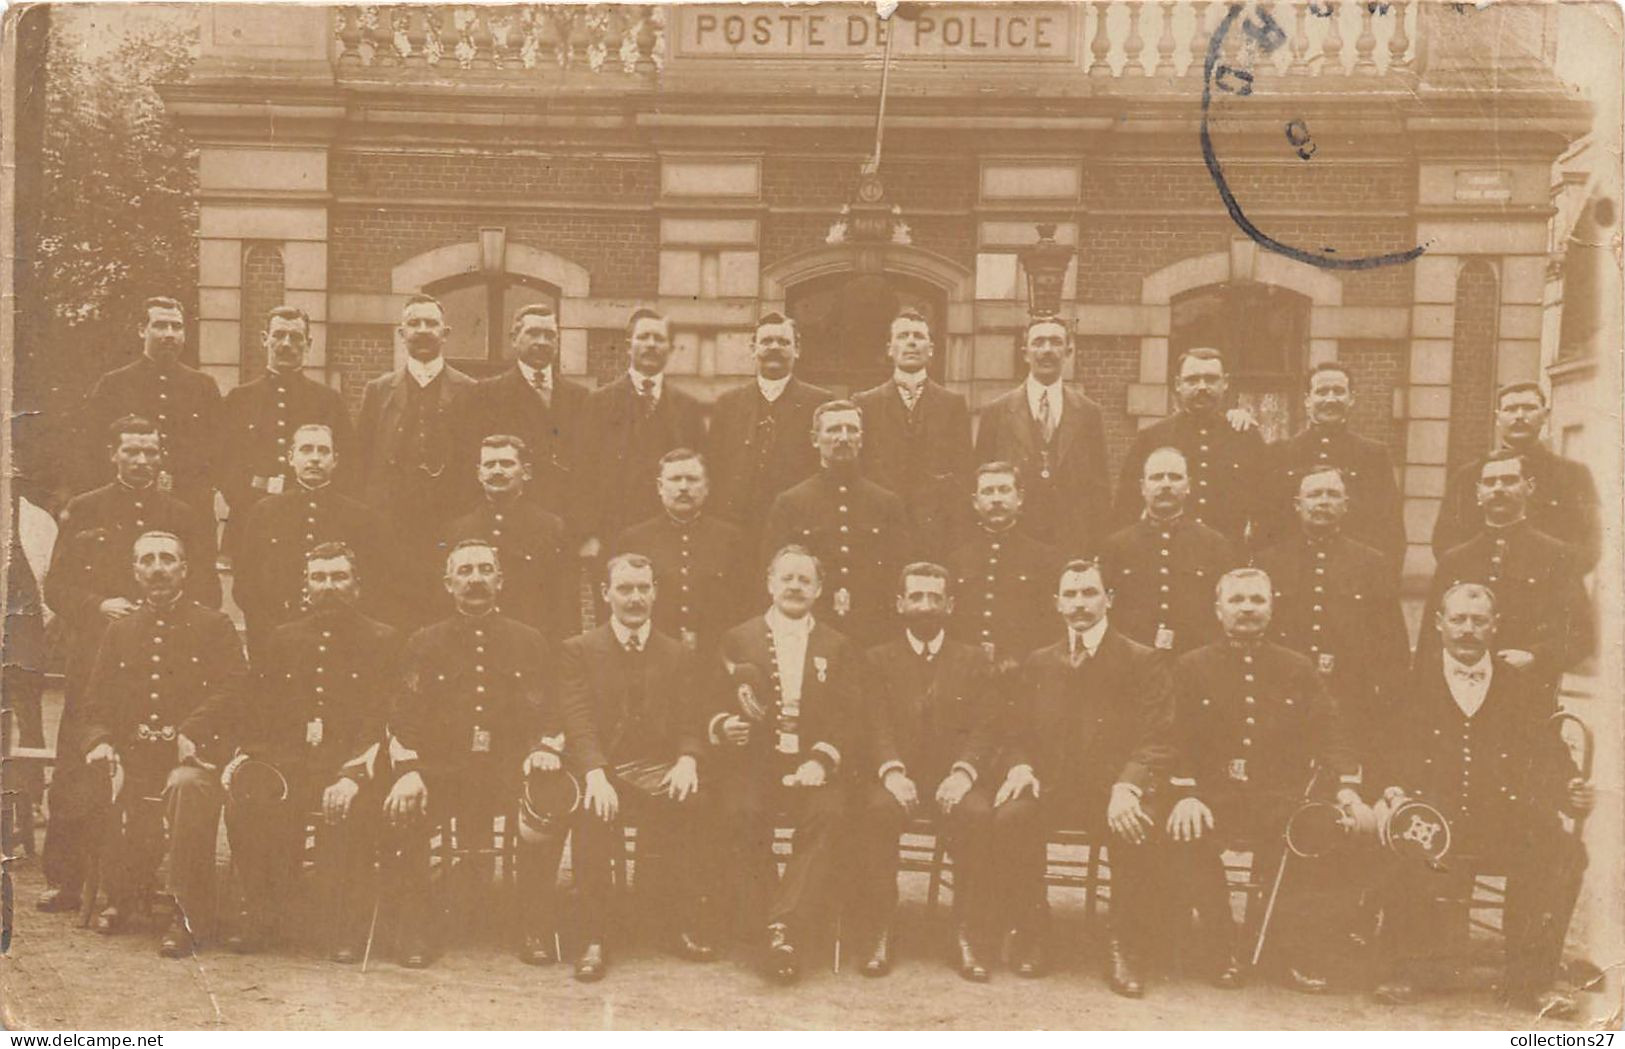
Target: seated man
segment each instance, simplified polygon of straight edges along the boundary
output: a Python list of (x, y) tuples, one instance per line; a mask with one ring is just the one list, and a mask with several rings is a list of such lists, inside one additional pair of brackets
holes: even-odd
[(675, 953), (692, 960), (709, 961), (714, 953), (698, 924), (701, 884), (694, 867), (712, 847), (707, 796), (700, 795), (701, 714), (696, 710), (692, 659), (682, 642), (652, 629), (651, 614), (657, 595), (652, 563), (640, 554), (622, 554), (609, 559), (604, 594), (612, 615), (608, 623), (563, 643), (560, 665), (560, 701), (566, 736), (565, 762), (584, 783), (584, 798), (574, 829), (573, 863), (581, 896), (581, 918), (586, 946), (575, 968), (576, 979), (587, 982), (602, 978), (606, 969), (605, 939), (613, 860), (622, 847), (624, 822), (638, 826), (639, 885), (652, 857), (664, 862), (669, 884), (655, 912), (671, 921), (670, 944)]
[[(403, 926), (403, 965), (423, 969), (430, 962), (430, 843), (438, 827), (464, 848), (489, 838), (496, 814), (516, 821), (523, 780), (532, 770), (561, 768), (559, 748), (546, 729), (554, 718), (547, 704), (551, 670), (546, 641), (538, 631), (493, 612), (503, 579), (495, 549), (486, 541), (464, 540), (446, 558), (444, 585), (456, 604), (454, 614), (413, 634), (405, 649), (406, 672), (389, 725), (396, 780), (385, 801), (385, 814), (394, 828), (395, 882)], [(523, 936), (520, 958), (530, 964), (547, 960), (551, 903), (558, 859), (522, 836), (518, 851), (518, 932)]]
[[(375, 837), (381, 802), (373, 777), (398, 668), (400, 647), (395, 629), (365, 617), (357, 609), (361, 589), (357, 555), (341, 543), (323, 543), (306, 554), (304, 603), (310, 611), (272, 632), (239, 720), (238, 753), (221, 777), (228, 796), (226, 822), (234, 861), (242, 880), (243, 912), (229, 945), (238, 950), (257, 949), (295, 894), (305, 847), (306, 822), (311, 813), (320, 813), (316, 837), (317, 911), (314, 916), (335, 961), (350, 963), (358, 959), (371, 899)], [(286, 781), (285, 797), (257, 794), (234, 778), (249, 759), (274, 766)]]
[(246, 665), (236, 631), (228, 616), (181, 597), (188, 567), (181, 540), (169, 532), (146, 532), (133, 542), (134, 572), (142, 593), (142, 605), (109, 624), (87, 686), (86, 764), (104, 764), (111, 775), (116, 815), (122, 815), (122, 832), (106, 843), (103, 864), (110, 905), (97, 919), (98, 932), (119, 932), (165, 859), (167, 826), (167, 889), (176, 907), (159, 952), (166, 957), (190, 956), (209, 901), (220, 806), (217, 782), (221, 735), (245, 681)]

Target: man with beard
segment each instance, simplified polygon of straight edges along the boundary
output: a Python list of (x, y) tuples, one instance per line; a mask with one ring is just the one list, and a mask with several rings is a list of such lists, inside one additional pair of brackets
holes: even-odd
[[(992, 923), (991, 789), (976, 784), (993, 760), (1000, 700), (989, 662), (976, 646), (948, 639), (945, 628), (955, 605), (945, 567), (919, 561), (903, 568), (896, 600), (904, 636), (869, 649), (868, 656), (877, 695), (866, 704), (865, 753), (873, 759), (860, 766), (853, 802), (857, 808), (855, 898), (860, 940), (873, 945), (860, 970), (867, 976), (882, 976), (891, 969), (891, 939), (897, 901), (898, 838), (911, 817), (940, 817), (938, 830), (950, 844), (954, 862), (955, 964), (960, 976), (975, 983), (988, 980), (987, 953), (997, 932)], [(922, 812), (920, 786), (934, 791)]]
[(320, 543), (340, 542), (357, 551), (374, 576), (367, 609), (376, 618), (393, 619), (400, 613), (392, 606), (390, 582), (395, 571), (387, 522), (376, 510), (338, 491), (332, 480), (339, 462), (331, 429), (323, 423), (301, 425), (293, 432), (287, 456), (294, 482), (283, 491), (262, 497), (247, 514), (240, 535), (235, 563), (233, 598), (243, 612), (250, 655), (259, 658), (274, 629), (300, 615), (306, 594), (305, 561), (307, 552)]
[(43, 590), (45, 600), (65, 625), (64, 703), (56, 741), (56, 753), (70, 756), (55, 768), (49, 793), (49, 820), (41, 862), (48, 889), (38, 902), (41, 911), (77, 910), (88, 859), (97, 842), (91, 820), (106, 799), (105, 781), (71, 757), (85, 752), (86, 684), (107, 627), (139, 610), (143, 593), (131, 571), (130, 552), (136, 539), (147, 531), (160, 530), (178, 535), (196, 555), (198, 566), (185, 580), (186, 598), (211, 607), (220, 605), (221, 593), (215, 566), (212, 520), (156, 487), (156, 480), (163, 454), (157, 426), (145, 419), (129, 415), (112, 424), (108, 434), (116, 480), (72, 499), (63, 511)]
[[(803, 547), (787, 546), (773, 556), (766, 575), (771, 608), (728, 631), (720, 646), (722, 676), (712, 694), (728, 697), (727, 706), (711, 715), (707, 730), (722, 787), (723, 820), (729, 840), (729, 870), (753, 923), (766, 918), (766, 973), (782, 983), (796, 980), (800, 967), (797, 946), (824, 896), (832, 870), (835, 829), (846, 807), (842, 759), (853, 737), (864, 657), (845, 636), (812, 615), (825, 581), (819, 559)], [(782, 816), (793, 827), (792, 854), (780, 879), (773, 847), (775, 822)]]
[(531, 451), (522, 437), (499, 433), (486, 436), (479, 445), (476, 472), (482, 492), (482, 503), (450, 525), (444, 539), (447, 550), (466, 539), (480, 539), (493, 545), (504, 568), (504, 585), (497, 597), (496, 612), (532, 627), (554, 641), (573, 634), (577, 592), (564, 581), (573, 579), (573, 559), (565, 547), (565, 527), (560, 518), (526, 497), (533, 477)]
[(926, 370), (935, 350), (926, 317), (909, 308), (892, 319), (887, 352), (895, 368), (889, 381), (852, 397), (865, 419), (866, 438), (861, 461), (867, 476), (904, 500), (914, 555), (939, 559), (948, 553), (955, 521), (963, 515), (962, 492), (972, 463), (971, 422), (966, 399), (929, 378)]
[(738, 528), (705, 512), (708, 501), (708, 460), (690, 449), (678, 448), (661, 457), (656, 484), (663, 512), (622, 532), (611, 548), (613, 553), (637, 553), (650, 559), (662, 600), (654, 609), (654, 625), (664, 634), (679, 640), (689, 652), (710, 653), (724, 630), (738, 622), (752, 604), (754, 576), (739, 569), (751, 559)]
[(1211, 604), (1214, 585), (1221, 576), (1240, 562), (1228, 538), (1187, 515), (1189, 479), (1185, 456), (1173, 447), (1157, 448), (1144, 458), (1141, 488), (1144, 509), (1139, 521), (1113, 534), (1102, 547), (1101, 560), (1107, 584), (1113, 596), (1113, 624), (1128, 637), (1161, 652), (1180, 654), (1216, 640), (1219, 632)]
[(1115, 504), (1118, 527), (1126, 527), (1140, 516), (1143, 504), (1139, 489), (1146, 459), (1152, 451), (1166, 446), (1179, 450), (1186, 460), (1194, 503), (1187, 509), (1188, 517), (1221, 533), (1234, 544), (1245, 544), (1258, 514), (1258, 497), (1265, 445), (1255, 426), (1237, 427), (1223, 412), (1227, 383), (1223, 360), (1217, 350), (1197, 347), (1180, 354), (1176, 370), (1175, 394), (1180, 408), (1170, 416), (1138, 432), (1122, 465)]
[[(296, 429), (312, 422), (327, 427), (336, 456), (349, 454), (353, 439), (352, 425), (339, 392), (306, 376), (302, 371), (310, 343), (309, 316), (299, 307), (280, 305), (270, 310), (261, 339), (266, 353), (267, 374), (230, 390), (225, 396), (222, 416), (220, 489), (230, 509), (228, 549), (232, 549), (251, 508), (262, 498), (293, 489), (296, 478), (289, 461)], [(334, 480), (346, 488), (343, 475)]]
[(1268, 573), (1273, 585), (1272, 637), (1276, 642), (1309, 658), (1341, 710), (1357, 756), (1363, 764), (1374, 761), (1391, 736), (1390, 715), (1400, 700), (1403, 677), (1410, 655), (1409, 637), (1390, 564), (1381, 553), (1350, 538), (1341, 525), (1351, 514), (1344, 476), (1337, 467), (1321, 467), (1301, 473), (1297, 497), (1298, 532), (1258, 554), (1257, 565)]
[(1307, 473), (1331, 467), (1339, 471), (1346, 486), (1346, 515), (1340, 530), (1352, 541), (1379, 551), (1395, 580), (1402, 564), (1406, 546), (1402, 502), (1386, 446), (1354, 433), (1348, 426), (1354, 402), (1351, 374), (1346, 365), (1325, 361), (1310, 370), (1304, 403), (1309, 424), (1298, 434), (1269, 448), (1271, 463), (1265, 474), (1271, 487), (1260, 513), (1259, 534), (1253, 538), (1257, 549), (1292, 538), (1300, 518), (1299, 485)]
[(764, 563), (786, 544), (804, 545), (818, 557), (827, 574), (819, 614), (849, 637), (869, 637), (888, 628), (892, 615), (891, 585), (907, 545), (906, 512), (898, 496), (861, 475), (859, 468), (864, 422), (861, 410), (848, 400), (826, 402), (815, 411), (812, 440), (820, 455), (820, 472), (776, 497), (765, 524), (762, 557)]
[[(497, 553), (487, 541), (464, 540), (446, 558), (444, 584), (457, 609), (451, 616), (416, 632), (406, 644), (404, 681), (389, 722), (394, 781), (383, 807), (393, 830), (393, 886), (401, 919), (403, 966), (423, 969), (431, 961), (430, 942), (438, 923), (430, 905), (430, 845), (437, 829), (460, 848), (479, 848), (478, 841), (489, 841), (495, 815), (517, 819), (522, 783), (530, 771), (560, 769), (559, 741), (551, 729), (557, 715), (549, 704), (551, 669), (547, 642), (536, 630), (494, 612), (503, 581)], [(550, 925), (560, 842), (540, 844), (521, 836), (517, 849), (517, 932), (524, 938), (518, 949), (521, 960), (534, 964), (551, 960)], [(468, 861), (458, 867), (466, 882)]]
[(812, 412), (834, 395), (792, 375), (799, 352), (799, 330), (794, 320), (778, 313), (767, 313), (758, 320), (752, 347), (757, 376), (751, 381), (723, 392), (713, 406), (706, 455), (711, 479), (713, 512), (741, 528), (748, 550), (759, 548), (761, 523), (775, 496), (817, 472), (818, 454), (804, 436), (812, 430)]
[(1060, 571), (1054, 603), (1067, 627), (1067, 638), (1031, 654), (1024, 665), (1012, 715), (1012, 742), (1004, 759), (1009, 767), (994, 797), (994, 853), (1002, 859), (1000, 897), (1007, 900), (1017, 935), (1011, 963), (1019, 976), (1042, 975), (1049, 916), (1045, 880), (1047, 832), (1056, 827), (1085, 829), (1096, 846), (1109, 842), (1112, 869), (1111, 930), (1108, 976), (1113, 991), (1128, 998), (1143, 996), (1142, 966), (1154, 943), (1156, 910), (1165, 896), (1155, 813), (1166, 811), (1156, 791), (1168, 763), (1172, 694), (1167, 661), (1118, 633), (1107, 619), (1112, 600), (1097, 562), (1071, 561)]
[[(1546, 394), (1536, 382), (1518, 382), (1502, 386), (1497, 395), (1496, 430), (1500, 449), (1521, 454), (1531, 492), (1526, 506), (1530, 523), (1539, 531), (1579, 549), (1582, 573), (1596, 566), (1602, 539), (1597, 489), (1589, 469), (1582, 463), (1553, 454), (1539, 439), (1550, 415)], [(1486, 458), (1481, 458), (1457, 470), (1447, 485), (1432, 538), (1432, 549), (1439, 559), (1477, 535), (1488, 525), (1484, 504), (1475, 497)]]
[(1079, 389), (1063, 384), (1063, 371), (1074, 350), (1072, 331), (1060, 318), (1043, 316), (1027, 322), (1023, 350), (1029, 371), (1023, 386), (999, 397), (984, 408), (975, 448), (976, 462), (1007, 461), (1020, 469), (1026, 491), (1023, 525), (1032, 536), (1069, 558), (1088, 554), (1107, 533), (1109, 484), (1103, 417), (1099, 406)]
[(640, 554), (619, 554), (609, 559), (604, 595), (611, 611), (608, 623), (565, 642), (561, 650), (560, 695), (568, 766), (583, 782), (584, 794), (574, 827), (573, 863), (581, 898), (581, 921), (586, 945), (575, 967), (575, 979), (588, 983), (603, 978), (607, 967), (606, 939), (614, 859), (624, 851), (624, 825), (636, 824), (640, 890), (645, 884), (645, 870), (658, 863), (664, 876), (655, 912), (669, 923), (665, 940), (673, 953), (693, 961), (710, 961), (715, 954), (702, 927), (700, 899), (706, 882), (697, 872), (715, 843), (709, 790), (702, 795), (698, 762), (704, 746), (693, 657), (677, 639), (655, 630), (649, 616), (659, 594), (653, 564)]
[[(1439, 559), (1422, 622), (1434, 622), (1445, 590), (1468, 581), (1486, 586), (1495, 594), (1499, 612), (1495, 658), (1544, 684), (1553, 704), (1562, 674), (1595, 651), (1596, 629), (1591, 602), (1582, 582), (1584, 552), (1539, 531), (1528, 518), (1527, 509), (1535, 492), (1521, 454), (1506, 449), (1489, 455), (1481, 467), (1476, 491), (1485, 529)], [(1438, 634), (1424, 631), (1418, 645), (1417, 660), (1437, 660)]]
[(627, 373), (590, 393), (581, 419), (579, 456), (585, 540), (580, 555), (595, 559), (624, 528), (649, 518), (660, 509), (650, 478), (657, 474), (660, 457), (676, 447), (699, 448), (704, 440), (703, 409), (693, 397), (668, 383), (665, 372), (672, 350), (670, 321), (653, 309), (641, 308), (634, 311), (626, 325), (630, 365)]
[[(373, 773), (382, 770), (378, 753), (398, 672), (399, 642), (394, 629), (359, 613), (360, 563), (355, 553), (342, 543), (324, 541), (306, 554), (304, 579), (307, 613), (275, 629), (257, 666), (246, 705), (237, 715), (238, 750), (221, 777), (227, 792), (226, 822), (234, 863), (242, 882), (243, 909), (228, 945), (240, 951), (254, 951), (268, 939), (275, 916), (285, 913), (296, 895), (304, 854), (307, 813), (320, 812), (316, 826), (314, 927), (320, 931), (334, 960), (349, 964), (359, 959), (371, 895), (375, 841), (381, 798)], [(287, 781), (285, 797), (266, 796), (233, 786), (235, 775), (248, 760), (272, 764)]]
[(153, 421), (157, 428), (162, 459), (155, 470), (157, 490), (170, 494), (212, 519), (214, 511), (215, 458), (221, 395), (215, 380), (178, 360), (185, 345), (185, 322), (181, 304), (172, 298), (146, 299), (142, 329), (143, 353), (134, 362), (101, 375), (89, 393), (84, 415), (83, 466), (90, 471), (78, 490), (103, 484), (109, 479), (105, 468), (98, 468), (100, 441), (114, 421), (132, 414)]
[(142, 606), (109, 625), (88, 684), (84, 763), (111, 775), (123, 829), (104, 851), (103, 869), (110, 905), (97, 919), (96, 929), (105, 935), (121, 931), (163, 862), (174, 911), (159, 954), (172, 958), (192, 955), (198, 930), (207, 928), (215, 845), (219, 825), (221, 738), (239, 701), (248, 670), (234, 625), (226, 615), (183, 597), (188, 562), (180, 538), (167, 532), (146, 532), (133, 543), (134, 574), (142, 592)]
[(978, 645), (994, 663), (1012, 667), (1059, 632), (1053, 617), (1044, 613), (1048, 582), (1063, 561), (1056, 551), (1025, 533), (1019, 526), (1024, 502), (1024, 484), (1019, 470), (1010, 463), (994, 461), (981, 464), (975, 471), (971, 502), (977, 522), (946, 561), (956, 591), (950, 629), (955, 640)]
[[(568, 523), (575, 511), (574, 435), (589, 392), (583, 387), (559, 375), (559, 318), (551, 304), (535, 302), (517, 309), (509, 329), (513, 366), (501, 374), (482, 380), (461, 399), (456, 426), (458, 447), (456, 471), (478, 460), (481, 441), (490, 434), (510, 434), (520, 438), (529, 450), (531, 478), (526, 485), (526, 497)], [(457, 478), (463, 499), (477, 504), (480, 491), (472, 475)]]

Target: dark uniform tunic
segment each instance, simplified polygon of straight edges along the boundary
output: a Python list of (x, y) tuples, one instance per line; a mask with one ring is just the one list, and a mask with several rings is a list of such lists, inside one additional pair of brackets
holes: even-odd
[(450, 524), (445, 538), (443, 554), (437, 565), (429, 566), (437, 578), (442, 574), (445, 555), (464, 539), (485, 539), (495, 545), (504, 580), (496, 601), (496, 612), (540, 631), (548, 639), (558, 639), (573, 633), (568, 615), (576, 609), (574, 559), (565, 547), (565, 527), (561, 519), (528, 499), (512, 500), (500, 505), (485, 498), (478, 507)]
[(1110, 485), (1103, 415), (1099, 405), (1074, 386), (1061, 385), (1062, 414), (1048, 440), (1033, 412), (1026, 383), (984, 406), (976, 437), (975, 462), (1007, 461), (1021, 470), (1025, 495), (1021, 528), (1069, 558), (1091, 555), (1110, 530), (1108, 501)]
[(1402, 500), (1386, 446), (1350, 431), (1346, 426), (1310, 426), (1296, 435), (1269, 447), (1268, 491), (1253, 546), (1260, 548), (1286, 540), (1299, 530), (1294, 500), (1302, 477), (1318, 468), (1335, 467), (1341, 470), (1347, 487), (1348, 512), (1341, 529), (1351, 539), (1380, 551), (1392, 572), (1397, 573), (1403, 561), (1406, 545)]
[(112, 478), (106, 435), (111, 424), (126, 415), (139, 415), (158, 426), (163, 456), (161, 470), (169, 475), (171, 494), (212, 518), (221, 395), (217, 384), (208, 375), (179, 362), (162, 366), (143, 354), (130, 364), (103, 374), (89, 392), (84, 420), (83, 462), (90, 468), (81, 489), (105, 483)]
[(1121, 467), (1114, 512), (1121, 527), (1140, 517), (1144, 504), (1140, 487), (1145, 457), (1160, 447), (1175, 447), (1185, 456), (1190, 482), (1190, 495), (1185, 515), (1218, 531), (1234, 543), (1241, 544), (1259, 513), (1260, 484), (1266, 446), (1256, 429), (1234, 431), (1223, 412), (1205, 416), (1180, 411), (1138, 432)]
[(831, 392), (791, 376), (777, 399), (768, 403), (755, 379), (721, 393), (713, 407), (706, 451), (711, 488), (710, 505), (716, 513), (741, 527), (752, 550), (759, 544), (759, 529), (769, 507), (780, 493), (814, 475), (819, 469), (819, 457), (810, 439), (814, 409), (835, 397)]
[(623, 531), (611, 546), (610, 554), (639, 553), (651, 559), (658, 593), (652, 613), (656, 629), (682, 642), (692, 652), (710, 652), (723, 632), (745, 617), (747, 609), (760, 604), (763, 588), (760, 574), (751, 571), (750, 554), (743, 545), (740, 530), (730, 523), (702, 513), (690, 522), (680, 522), (664, 512)]
[(546, 400), (515, 363), (508, 371), (482, 380), (462, 397), (456, 409), (455, 438), (458, 450), (454, 464), (460, 504), (472, 506), (483, 498), (474, 467), (478, 464), (480, 443), (487, 435), (506, 434), (520, 437), (526, 444), (533, 475), (525, 495), (575, 528), (576, 487), (582, 483), (575, 469), (575, 431), (589, 391), (554, 374)]
[[(1593, 477), (1587, 465), (1560, 456), (1538, 443), (1523, 454), (1525, 477), (1534, 481), (1535, 487), (1528, 508), (1528, 520), (1539, 531), (1579, 548), (1582, 571), (1589, 571), (1596, 563), (1600, 553), (1602, 536), (1598, 494)], [(1483, 513), (1477, 503), (1476, 490), (1485, 459), (1481, 457), (1454, 473), (1448, 481), (1432, 538), (1433, 552), (1441, 558), (1455, 547), (1465, 543), (1485, 528)]]
[(1106, 586), (1113, 591), (1112, 624), (1130, 639), (1159, 650), (1180, 654), (1216, 640), (1221, 633), (1214, 610), (1215, 587), (1220, 577), (1239, 563), (1233, 545), (1225, 536), (1185, 514), (1172, 522), (1158, 523), (1145, 518), (1109, 536), (1100, 552)]
[(1017, 525), (997, 534), (979, 526), (969, 532), (965, 542), (950, 554), (945, 563), (953, 578), (954, 612), (949, 631), (955, 640), (992, 649), (993, 659), (1020, 661), (1030, 652), (1058, 636), (1064, 629), (1054, 610), (1053, 597), (1062, 560), (1058, 551), (1026, 535)]
[(230, 508), (234, 537), (252, 506), (265, 496), (295, 489), (298, 483), (288, 460), (295, 432), (304, 424), (321, 424), (330, 427), (339, 468), (334, 480), (348, 494), (351, 490), (351, 477), (358, 473), (359, 455), (347, 409), (339, 392), (298, 372), (287, 374), (271, 372), (231, 390), (225, 396), (221, 418), (219, 487)]
[(862, 412), (864, 435), (862, 462), (867, 476), (902, 499), (908, 514), (911, 546), (907, 556), (935, 560), (947, 555), (956, 522), (963, 516), (972, 457), (970, 412), (964, 397), (926, 378), (911, 411), (905, 403), (894, 379), (855, 395), (853, 399)]
[(680, 447), (701, 449), (705, 437), (703, 409), (692, 396), (676, 388), (669, 375), (661, 381), (659, 398), (651, 408), (642, 394), (635, 391), (628, 375), (624, 373), (614, 381), (591, 392), (582, 411), (578, 443), (581, 484), (577, 494), (582, 504), (582, 532), (607, 544), (625, 528), (662, 510), (655, 487), (658, 460), (667, 452)]

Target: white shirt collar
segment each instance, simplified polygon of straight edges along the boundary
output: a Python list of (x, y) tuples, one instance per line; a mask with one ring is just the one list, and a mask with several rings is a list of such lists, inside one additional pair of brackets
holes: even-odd
[(784, 392), (791, 377), (787, 375), (781, 379), (771, 380), (758, 375), (757, 382), (759, 390), (763, 398), (770, 403), (775, 403)]
[(1095, 655), (1100, 645), (1108, 626), (1108, 619), (1104, 617), (1092, 627), (1080, 633), (1069, 628), (1069, 650), (1073, 643), (1072, 638), (1077, 638), (1081, 641), (1090, 657)]
[(536, 369), (521, 360), (516, 360), (519, 369), (526, 382), (533, 386), (537, 385), (537, 377), (541, 379), (540, 386), (544, 389), (551, 390), (552, 380), (552, 373), (550, 368)]
[[(1477, 663), (1470, 665), (1462, 663), (1447, 651), (1443, 654), (1443, 667), (1446, 683), (1457, 706), (1468, 717), (1474, 716), (1483, 705), (1493, 676), (1493, 660), (1487, 651)], [(1458, 677), (1453, 671), (1457, 668), (1467, 671), (1483, 670), (1482, 681), (1470, 682)]]
[(1053, 383), (1047, 385), (1039, 383), (1030, 373), (1025, 382), (1028, 404), (1034, 418), (1038, 418), (1040, 401), (1047, 392), (1050, 396), (1050, 404), (1054, 420), (1058, 422), (1064, 408), (1064, 400), (1063, 383), (1059, 378)]
[(796, 635), (809, 636), (813, 626), (813, 616), (809, 614), (799, 619), (791, 619), (783, 615), (776, 607), (771, 607), (764, 616), (770, 630), (776, 635), (792, 636)]
[(635, 392), (641, 392), (646, 380), (653, 380), (653, 396), (658, 401), (663, 392), (663, 385), (664, 373), (658, 373), (653, 376), (647, 376), (633, 368), (629, 368), (628, 374)]
[(611, 615), (610, 624), (618, 643), (625, 648), (630, 637), (637, 636), (639, 649), (646, 649), (651, 631), (651, 621), (647, 620), (635, 630), (630, 629)]
[(893, 380), (899, 387), (906, 387), (917, 395), (923, 388), (928, 378), (928, 374), (924, 369), (911, 375), (899, 369), (894, 369)]
[(923, 655), (928, 651), (933, 658), (939, 653), (945, 640), (945, 631), (939, 629), (935, 636), (927, 641), (922, 641), (915, 636), (912, 631), (904, 631), (911, 647), (917, 655)]
[(446, 365), (443, 357), (438, 356), (427, 362), (420, 361), (416, 358), (409, 356), (406, 361), (406, 368), (409, 375), (421, 387), (427, 385), (440, 375)]

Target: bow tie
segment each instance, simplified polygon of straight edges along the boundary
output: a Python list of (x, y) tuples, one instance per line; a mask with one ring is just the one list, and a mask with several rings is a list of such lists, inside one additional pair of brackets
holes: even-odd
[(1465, 667), (1458, 665), (1452, 665), (1450, 673), (1452, 677), (1470, 684), (1477, 684), (1482, 683), (1486, 680), (1487, 672), (1484, 667), (1472, 668)]

